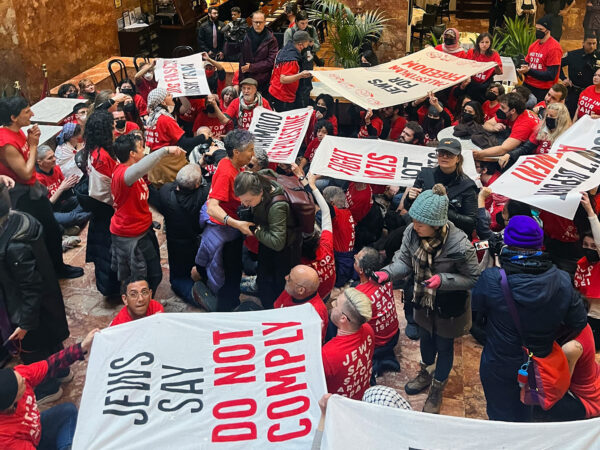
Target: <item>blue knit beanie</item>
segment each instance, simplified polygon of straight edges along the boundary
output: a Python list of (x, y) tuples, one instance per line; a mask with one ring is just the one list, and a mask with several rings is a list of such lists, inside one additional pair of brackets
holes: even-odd
[(444, 226), (448, 220), (448, 210), (449, 200), (447, 196), (445, 187), (441, 184), (435, 184), (431, 190), (424, 191), (417, 196), (410, 209), (409, 214), (413, 220), (432, 226)]
[(528, 216), (513, 216), (510, 220), (504, 231), (504, 242), (507, 246), (530, 249), (541, 249), (543, 245), (543, 231), (535, 220)]

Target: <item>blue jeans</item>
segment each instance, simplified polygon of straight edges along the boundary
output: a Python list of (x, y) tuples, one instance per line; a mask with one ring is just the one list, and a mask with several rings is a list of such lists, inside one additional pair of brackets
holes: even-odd
[(76, 426), (78, 412), (76, 406), (71, 403), (64, 403), (53, 407), (41, 413), (41, 423), (42, 433), (40, 443), (37, 449), (55, 449), (60, 450), (70, 448), (72, 444)]
[(187, 303), (194, 306), (198, 306), (193, 298), (192, 294), (192, 290), (194, 283), (190, 276), (186, 278), (180, 277), (175, 278), (171, 277), (170, 280), (171, 287), (174, 293)]
[(437, 354), (437, 362), (434, 377), (436, 380), (441, 382), (445, 381), (448, 377), (453, 365), (454, 347), (454, 339), (444, 338), (438, 335), (432, 335), (425, 329), (419, 326), (420, 334), (420, 348), (422, 361), (428, 366), (434, 364)]
[(54, 216), (57, 222), (64, 228), (68, 228), (76, 225), (81, 226), (85, 224), (91, 217), (92, 213), (84, 210), (79, 204), (73, 210), (66, 212), (54, 212)]

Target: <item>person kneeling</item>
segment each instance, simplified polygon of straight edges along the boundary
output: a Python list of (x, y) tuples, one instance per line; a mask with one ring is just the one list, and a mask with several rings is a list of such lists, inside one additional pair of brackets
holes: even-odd
[(133, 277), (122, 284), (121, 293), (122, 300), (125, 305), (118, 314), (112, 321), (109, 326), (113, 326), (133, 321), (159, 313), (165, 312), (162, 304), (152, 298), (153, 292), (149, 287), (148, 283), (144, 278), (138, 277)]

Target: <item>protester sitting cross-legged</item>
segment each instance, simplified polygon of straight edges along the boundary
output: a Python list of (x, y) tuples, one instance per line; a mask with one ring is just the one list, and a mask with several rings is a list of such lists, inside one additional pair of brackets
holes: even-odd
[(241, 172), (236, 176), (234, 184), (234, 195), (239, 198), (242, 205), (250, 209), (250, 220), (257, 226), (251, 230), (259, 242), (258, 253), (257, 279), (258, 295), (264, 309), (272, 309), (273, 304), (284, 287), (284, 278), (294, 266), (300, 262), (302, 237), (301, 232), (292, 215), (291, 205), (286, 199), (282, 185), (273, 180), (277, 176), (271, 169), (266, 169), (257, 173), (253, 172)]
[(164, 312), (164, 308), (161, 303), (153, 299), (153, 291), (149, 286), (148, 282), (145, 278), (138, 276), (133, 276), (123, 281), (121, 291), (121, 296), (124, 306), (111, 322), (108, 326), (113, 326), (133, 321), (155, 314)]
[(330, 312), (330, 319), (337, 328), (337, 335), (327, 342), (322, 349), (323, 363), (328, 392), (358, 400), (362, 399), (364, 393), (369, 386), (372, 370), (372, 361), (374, 346), (374, 331), (368, 323), (372, 316), (372, 310), (371, 303), (367, 296), (354, 288), (347, 288), (332, 303), (333, 307)]
[[(543, 232), (535, 220), (526, 216), (513, 216), (504, 231), (504, 247), (500, 254), (500, 268), (495, 267), (484, 270), (472, 291), (474, 310), (483, 312), (487, 315), (486, 342), (481, 356), (480, 375), (487, 403), (487, 413), (490, 420), (512, 421), (519, 422), (529, 421), (531, 409), (520, 401), (520, 389), (516, 374), (527, 359), (521, 346), (525, 346), (536, 357), (544, 357), (550, 354), (559, 329), (563, 324), (570, 332), (579, 333), (586, 325), (586, 312), (579, 294), (573, 288), (568, 274), (554, 266), (548, 254), (541, 251), (543, 244)], [(512, 295), (520, 327), (510, 313), (509, 304), (504, 293), (503, 282)]]
[(62, 371), (68, 371), (70, 365), (79, 360), (84, 360), (85, 355), (89, 353), (94, 336), (99, 330), (95, 329), (87, 334), (83, 341), (51, 355), (46, 359), (27, 365), (18, 365), (13, 368), (6, 368), (0, 369), (0, 448), (7, 449), (54, 449), (63, 450), (70, 449), (73, 441), (77, 419), (77, 407), (72, 403), (65, 403), (57, 405), (40, 413), (34, 394), (34, 389), (46, 380), (55, 376)]
[(165, 220), (167, 249), (169, 266), (169, 276), (171, 287), (175, 293), (188, 303), (195, 305), (192, 295), (193, 282), (190, 272), (194, 266), (195, 257), (200, 241), (201, 228), (198, 219), (202, 207), (207, 199), (209, 187), (203, 179), (201, 168), (196, 164), (188, 164), (179, 171), (174, 182), (165, 184), (159, 191), (159, 208)]
[(394, 353), (394, 349), (399, 339), (399, 323), (391, 281), (381, 285), (372, 280), (373, 274), (382, 268), (382, 257), (378, 251), (370, 247), (364, 247), (355, 257), (354, 268), (360, 278), (360, 283), (356, 288), (370, 299), (372, 306), (372, 317), (369, 323), (375, 332), (375, 348), (373, 358), (373, 374), (371, 384), (375, 384), (375, 377), (381, 376), (386, 371), (400, 371), (400, 365)]
[(201, 243), (195, 259), (197, 271), (205, 282), (205, 286), (194, 285), (194, 295), (199, 291), (195, 288), (208, 286), (213, 295), (217, 296), (216, 302), (212, 296), (210, 301), (199, 302), (209, 311), (231, 311), (239, 304), (240, 284), (242, 269), (241, 259), (243, 235), (250, 236), (254, 234), (249, 227), (254, 224), (240, 219), (237, 211), (241, 203), (234, 191), (234, 181), (240, 170), (250, 162), (254, 153), (254, 136), (245, 129), (235, 129), (226, 135), (224, 141), (227, 157), (221, 160), (214, 175), (205, 208), (201, 210), (200, 218), (201, 226), (204, 227)]
[(274, 303), (274, 308), (290, 307), (307, 303), (311, 304), (321, 318), (322, 322), (322, 339), (324, 341), (328, 323), (328, 312), (326, 307), (318, 292), (319, 282), (319, 277), (316, 270), (310, 266), (302, 265), (296, 265), (285, 277), (285, 287)]
[[(479, 274), (476, 253), (464, 232), (455, 226), (448, 216), (448, 199), (444, 185), (434, 184), (433, 189), (420, 193), (408, 211), (414, 222), (407, 226), (400, 250), (395, 254), (391, 264), (373, 274), (379, 285), (414, 274), (414, 318), (420, 329), (421, 370), (417, 376), (406, 384), (405, 389), (409, 395), (417, 394), (431, 386), (423, 411), (438, 414), (442, 403), (442, 395), (454, 362), (454, 339), (467, 334), (471, 326), (470, 288), (474, 285)], [(427, 369), (436, 362), (437, 355), (437, 362), (433, 377)]]
[(111, 219), (110, 229), (112, 237), (112, 244), (111, 249), (112, 255), (111, 268), (117, 272), (118, 277), (121, 282), (132, 276), (142, 276), (147, 279), (151, 289), (155, 292), (162, 278), (162, 272), (158, 242), (152, 224), (152, 214), (149, 209), (148, 200), (148, 187), (143, 177), (166, 155), (181, 155), (185, 153), (181, 148), (174, 146), (164, 147), (145, 157), (141, 138), (132, 134), (118, 137), (114, 144), (115, 152), (120, 163), (115, 167), (112, 178), (111, 187), (115, 212)]

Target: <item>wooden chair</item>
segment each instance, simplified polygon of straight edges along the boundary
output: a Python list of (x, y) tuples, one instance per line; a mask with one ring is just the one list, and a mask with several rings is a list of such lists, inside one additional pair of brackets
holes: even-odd
[[(121, 81), (128, 78), (126, 67), (124, 63), (121, 59), (111, 59), (108, 64), (108, 70), (115, 89), (116, 89)], [(118, 68), (117, 72), (114, 72), (112, 67), (116, 64)]]
[(437, 16), (440, 20), (440, 23), (445, 15), (448, 19), (449, 22), (450, 20), (450, 10), (449, 8), (450, 4), (450, 0), (440, 0), (437, 11)]
[(432, 14), (425, 13), (421, 22), (411, 28), (411, 41), (414, 42), (415, 38), (415, 32), (418, 36), (415, 39), (419, 41), (420, 47), (418, 48), (422, 49), (424, 37), (431, 33), (432, 29), (435, 25), (436, 16)]
[(178, 46), (173, 49), (172, 56), (174, 58), (178, 58), (191, 55), (194, 54), (194, 49), (190, 46)]

